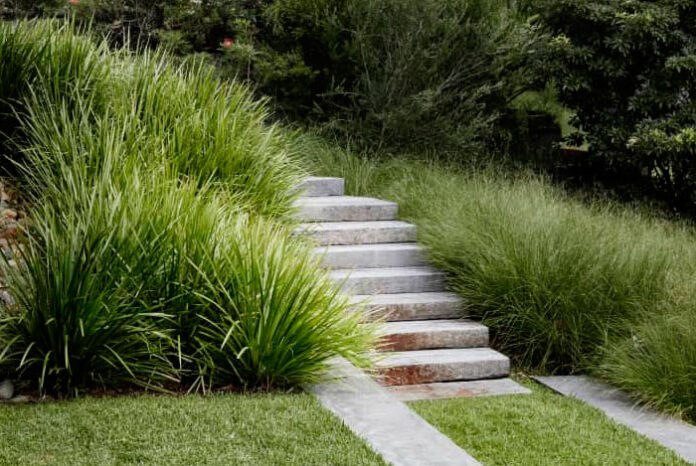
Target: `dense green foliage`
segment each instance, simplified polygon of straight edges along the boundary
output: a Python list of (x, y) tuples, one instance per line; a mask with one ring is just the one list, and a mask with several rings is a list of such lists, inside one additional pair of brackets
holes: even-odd
[(359, 314), (344, 312), (348, 306), (313, 259), (307, 246), (290, 237), (290, 226), (281, 221), (290, 210), (293, 187), (300, 173), (288, 155), (289, 141), (276, 127), (264, 125), (265, 111), (240, 84), (221, 85), (204, 65), (169, 67), (161, 55), (132, 56), (126, 51), (115, 53), (51, 22), (28, 22), (0, 25), (0, 48), (6, 80), (23, 85), (7, 86), (1, 100), (5, 115), (14, 115), (13, 151), (9, 153), (32, 200), (29, 234), (19, 238), (23, 252), (16, 266), (1, 262), (3, 281), (16, 303), (0, 307), (0, 367), (41, 392), (66, 394), (94, 386), (132, 384), (163, 388), (179, 386), (206, 390), (224, 385), (264, 387), (305, 383), (320, 377), (324, 361), (338, 353), (353, 359), (370, 344), (369, 327), (358, 326)]
[(504, 148), (515, 131), (494, 124), (516, 96), (528, 86), (530, 77), (525, 66), (539, 40), (535, 30), (504, 0), (276, 0), (227, 0), (196, 2), (168, 0), (146, 5), (136, 1), (83, 0), (72, 6), (61, 1), (29, 2), (14, 0), (5, 16), (60, 14), (70, 14), (82, 21), (95, 21), (96, 29), (106, 31), (117, 45), (129, 35), (152, 45), (162, 45), (181, 55), (199, 54), (215, 64), (222, 77), (238, 76), (253, 83), (260, 93), (272, 97), (281, 114), (323, 124), (368, 146), (431, 146), (483, 153), (489, 143)]
[(325, 466), (383, 465), (381, 458), (330, 413), (323, 409), (313, 396), (306, 394), (228, 394), (205, 397), (193, 396), (182, 397), (134, 396), (87, 398), (62, 402), (14, 406), (0, 405), (0, 464), (47, 464), (65, 466), (101, 464), (106, 465), (145, 464), (190, 465), (193, 458), (208, 465), (298, 465)]
[(528, 174), (497, 173), (491, 169), (473, 170), (431, 161), (408, 161), (401, 157), (388, 161), (378, 161), (331, 149), (314, 139), (313, 157), (307, 162), (316, 173), (346, 177), (347, 190), (353, 194), (381, 196), (399, 203), (401, 216), (417, 224), (433, 264), (450, 272), (450, 288), (466, 298), (466, 314), (478, 318), (492, 328), (494, 345), (510, 356), (519, 368), (550, 373), (587, 372), (597, 373), (646, 400), (666, 408), (696, 418), (696, 373), (693, 369), (696, 334), (690, 326), (693, 316), (696, 238), (693, 229), (597, 199), (589, 203), (571, 197), (542, 178)]
[(534, 10), (539, 12), (543, 24), (553, 33), (544, 71), (555, 78), (561, 101), (577, 112), (574, 124), (584, 132), (579, 137), (587, 140), (594, 155), (602, 159), (605, 169), (615, 175), (614, 181), (636, 191), (639, 196), (651, 192), (674, 208), (692, 214), (696, 211), (696, 129), (696, 3), (686, 0), (546, 0), (531, 3)]
[(502, 396), (414, 402), (409, 405), (425, 419), (478, 459), (488, 465), (519, 465), (528, 464), (553, 466), (563, 464), (606, 465), (686, 465), (675, 453), (623, 426), (616, 424), (602, 413), (573, 398), (563, 397), (533, 383), (521, 382), (532, 390), (532, 394), (521, 396)]
[(437, 147), (457, 147), (461, 150), (483, 152), (483, 142), (492, 143), (502, 130), (493, 124), (525, 85), (526, 76), (520, 70), (535, 42), (535, 32), (517, 17), (515, 11), (506, 7), (506, 2), (467, 0), (407, 0), (396, 2), (389, 0), (352, 0), (345, 2), (308, 2), (293, 0), (277, 0), (272, 8), (275, 21), (289, 40), (295, 38), (302, 48), (302, 53), (316, 70), (328, 69), (325, 76), (318, 75), (315, 90), (322, 96), (319, 104), (323, 112), (336, 114), (329, 124), (334, 128), (370, 141), (371, 145)]

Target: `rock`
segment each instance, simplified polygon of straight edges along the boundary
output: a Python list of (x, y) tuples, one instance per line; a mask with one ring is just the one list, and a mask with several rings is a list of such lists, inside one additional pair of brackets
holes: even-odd
[(20, 231), (19, 226), (16, 222), (7, 225), (3, 228), (0, 228), (0, 239), (12, 239), (18, 236)]
[(7, 306), (11, 306), (14, 304), (14, 300), (10, 294), (6, 291), (2, 290), (0, 290), (0, 304), (4, 304)]
[(7, 400), (1, 399), (0, 400), (0, 404), (21, 404), (30, 403), (34, 401), (31, 397), (24, 395), (19, 395)]
[(18, 215), (16, 211), (12, 209), (5, 209), (3, 212), (2, 216), (7, 219), (12, 220), (13, 220), (17, 219)]
[(12, 383), (9, 379), (7, 379), (0, 383), (0, 400), (7, 400), (11, 399), (14, 393), (14, 387)]

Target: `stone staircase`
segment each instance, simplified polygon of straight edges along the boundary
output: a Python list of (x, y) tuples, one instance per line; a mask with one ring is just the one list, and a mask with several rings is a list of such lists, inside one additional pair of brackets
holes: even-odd
[(344, 196), (344, 179), (312, 177), (302, 183), (303, 196), (297, 200), (297, 218), (303, 222), (298, 232), (309, 236), (317, 243), (316, 254), (322, 255), (322, 264), (331, 270), (329, 275), (350, 295), (357, 308), (364, 309), (372, 319), (384, 321), (381, 327), (380, 355), (375, 360), (377, 378), (402, 400), (409, 400), (481, 395), (528, 393), (528, 390), (509, 379), (509, 358), (488, 347), (489, 337), (488, 328), (478, 323), (462, 319), (461, 302), (457, 295), (445, 291), (445, 275), (440, 271), (427, 265), (425, 251), (416, 242), (416, 226), (397, 220), (398, 204), (372, 198)]

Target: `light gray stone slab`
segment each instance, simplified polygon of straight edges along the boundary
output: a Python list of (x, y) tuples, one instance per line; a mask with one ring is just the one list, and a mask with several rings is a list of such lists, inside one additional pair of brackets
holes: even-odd
[(379, 329), (381, 351), (407, 351), (440, 348), (457, 348), (486, 347), (489, 342), (489, 331), (486, 326), (472, 321), (458, 319), (456, 320), (434, 320), (412, 321), (388, 322), (381, 325)]
[(548, 377), (533, 377), (540, 383), (563, 395), (575, 397), (604, 412), (607, 416), (674, 451), (687, 461), (696, 464), (696, 426), (684, 422), (657, 412), (649, 408), (637, 405), (623, 393), (608, 385), (586, 376), (552, 376)]
[(343, 359), (338, 359), (332, 363), (332, 373), (338, 380), (315, 385), (311, 389), (323, 406), (338, 416), (355, 433), (362, 438), (389, 463), (395, 466), (449, 466), (480, 465), (478, 461), (412, 411), (404, 404), (396, 399), (364, 373)]
[(509, 378), (504, 378), (500, 379), (494, 379), (471, 381), (443, 382), (439, 383), (408, 385), (396, 386), (388, 387), (388, 391), (398, 399), (405, 402), (409, 401), (430, 400), (465, 397), (474, 397), (529, 394), (530, 390)]
[(322, 258), (322, 266), (329, 268), (369, 268), (402, 267), (421, 266), (426, 265), (425, 253), (422, 247), (415, 243), (390, 243), (384, 244), (337, 245), (317, 248), (313, 251)]
[(304, 234), (320, 245), (349, 245), (383, 243), (415, 242), (417, 235), (417, 229), (415, 225), (403, 221), (391, 220), (392, 221), (339, 222), (304, 223), (294, 233), (299, 234)]
[(321, 197), (306, 197), (297, 199), (294, 206), (298, 208), (296, 218), (302, 221), (327, 222), (355, 221), (390, 220), (395, 219), (399, 208), (396, 203), (373, 198), (346, 196), (323, 196)]
[(420, 293), (400, 293), (369, 295), (353, 295), (350, 300), (360, 309), (364, 309), (367, 313), (369, 320), (406, 321), (414, 320), (449, 319), (463, 316), (461, 299), (457, 294), (446, 292), (424, 292)]
[(430, 267), (393, 267), (387, 268), (343, 269), (332, 270), (328, 276), (335, 282), (341, 285), (344, 291), (357, 294), (373, 294), (442, 291), (444, 286), (444, 274), (438, 270)]
[(332, 196), (340, 196), (344, 194), (344, 178), (322, 177), (307, 177), (298, 187), (304, 197)]
[(506, 356), (490, 348), (459, 348), (457, 349), (440, 349), (382, 353), (375, 363), (377, 372), (382, 377), (381, 381), (387, 385), (401, 385), (420, 384), (438, 382), (471, 380), (508, 377), (511, 364)]

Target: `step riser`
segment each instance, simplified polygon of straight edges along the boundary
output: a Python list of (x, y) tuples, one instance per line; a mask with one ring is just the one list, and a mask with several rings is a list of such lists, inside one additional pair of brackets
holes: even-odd
[(492, 361), (468, 362), (455, 362), (439, 364), (428, 364), (382, 368), (377, 371), (380, 382), (386, 385), (407, 385), (464, 380), (473, 380), (497, 378), (509, 376), (509, 360), (501, 360)]
[(304, 197), (340, 196), (344, 195), (344, 180), (340, 178), (311, 177), (302, 182), (299, 186), (298, 189)]
[(337, 283), (341, 285), (344, 291), (354, 294), (384, 294), (414, 292), (412, 293), (442, 291), (444, 284), (444, 280), (442, 275), (438, 274), (431, 275), (398, 277), (400, 276), (388, 277), (348, 277), (348, 279), (334, 279)]
[(367, 249), (357, 250), (352, 248), (346, 249), (317, 248), (314, 252), (322, 257), (322, 266), (328, 268), (366, 268), (389, 267), (398, 267), (421, 266), (426, 264), (424, 251), (415, 248), (393, 249)]
[(398, 208), (394, 205), (356, 205), (334, 206), (326, 206), (306, 205), (300, 207), (296, 217), (299, 221), (326, 222), (357, 221), (368, 221), (391, 220), (396, 218)]
[(389, 243), (412, 242), (416, 240), (416, 226), (409, 225), (409, 226), (390, 228), (370, 228), (350, 230), (314, 230), (310, 229), (298, 230), (311, 238), (320, 245), (324, 246), (335, 245), (347, 245), (370, 244)]
[(444, 348), (465, 348), (484, 347), (488, 346), (489, 340), (488, 328), (482, 327), (481, 328), (469, 329), (462, 331), (442, 331), (418, 333), (406, 333), (386, 336), (381, 338), (379, 342), (379, 351), (407, 351), (431, 349)]

